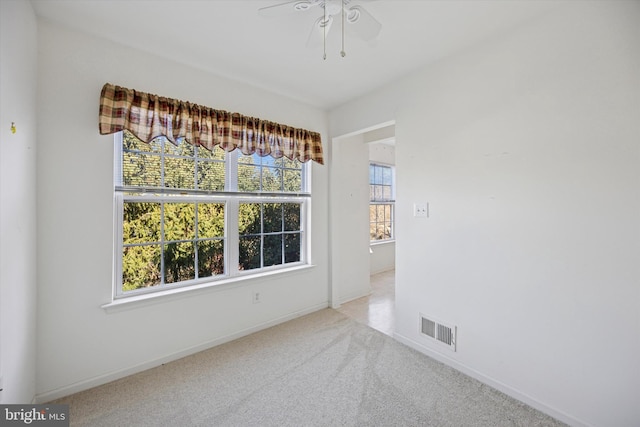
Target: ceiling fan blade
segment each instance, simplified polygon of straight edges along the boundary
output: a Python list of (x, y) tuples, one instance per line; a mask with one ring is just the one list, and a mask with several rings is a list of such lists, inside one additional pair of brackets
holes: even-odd
[(280, 16), (288, 14), (307, 10), (316, 4), (310, 0), (294, 0), (282, 3), (260, 8), (258, 10), (258, 14), (262, 16), (271, 17)]
[[(333, 21), (333, 17), (329, 16), (326, 17), (326, 22), (323, 15), (314, 22), (314, 23), (306, 43), (307, 47), (318, 47), (323, 45), (324, 37), (329, 34)], [(323, 22), (325, 23), (323, 26)]]
[(361, 6), (352, 6), (345, 13), (349, 31), (356, 34), (357, 36), (366, 41), (372, 41), (378, 36), (383, 25), (378, 21), (365, 9)]

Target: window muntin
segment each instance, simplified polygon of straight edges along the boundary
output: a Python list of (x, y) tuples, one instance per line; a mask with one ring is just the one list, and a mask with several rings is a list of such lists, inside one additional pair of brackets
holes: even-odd
[(149, 144), (143, 143), (126, 131), (117, 134), (115, 191), (117, 210), (116, 297), (163, 290), (168, 287), (185, 286), (246, 274), (307, 263), (306, 244), (307, 205), (310, 195), (307, 191), (307, 166), (297, 161), (254, 155), (244, 156), (237, 150), (227, 153), (217, 147), (213, 152), (181, 141), (175, 145), (164, 138), (156, 138)]
[(389, 240), (394, 238), (394, 201), (395, 195), (393, 167), (379, 164), (371, 163), (369, 167), (370, 202), (369, 209), (370, 233), (370, 241), (376, 241)]
[[(241, 271), (300, 262), (301, 242), (302, 231), (301, 227), (302, 205), (298, 203), (240, 203), (239, 210), (239, 263), (238, 267)], [(253, 218), (261, 218), (260, 222), (253, 220)]]
[(225, 152), (218, 147), (211, 151), (190, 144), (182, 140), (175, 145), (164, 138), (156, 138), (148, 144), (141, 141), (128, 131), (122, 132), (121, 168), (122, 172), (121, 181), (115, 183), (127, 187), (150, 188), (169, 188), (189, 190), (218, 191), (225, 191)]
[(303, 183), (300, 162), (296, 161), (292, 161), (286, 158), (274, 159), (271, 156), (261, 157), (255, 154), (251, 156), (242, 156), (238, 158), (238, 191), (245, 192), (290, 192), (297, 193), (301, 192)]
[(123, 207), (122, 272), (122, 292), (203, 278), (224, 274), (224, 203), (202, 202), (175, 202), (169, 199), (151, 202), (144, 198), (131, 197), (127, 195), (124, 199)]

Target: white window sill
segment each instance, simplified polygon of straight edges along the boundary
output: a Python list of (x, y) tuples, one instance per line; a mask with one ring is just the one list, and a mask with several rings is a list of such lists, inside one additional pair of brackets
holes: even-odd
[(386, 239), (388, 240), (370, 241), (370, 246), (377, 246), (382, 245), (395, 243), (395, 239)]
[(107, 313), (113, 313), (137, 308), (160, 303), (164, 303), (186, 297), (190, 297), (207, 292), (217, 292), (248, 285), (265, 278), (278, 275), (293, 275), (315, 267), (314, 265), (308, 264), (293, 267), (274, 270), (257, 274), (253, 274), (214, 281), (197, 285), (176, 288), (114, 299), (112, 301), (101, 306)]

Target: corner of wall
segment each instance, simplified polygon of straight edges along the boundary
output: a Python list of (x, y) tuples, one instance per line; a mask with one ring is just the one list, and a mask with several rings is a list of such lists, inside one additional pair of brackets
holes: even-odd
[(37, 30), (36, 16), (29, 1), (1, 1), (0, 6), (0, 91), (2, 95), (0, 102), (0, 187), (0, 272), (0, 373), (3, 389), (0, 393), (0, 403), (33, 403), (35, 398), (36, 314), (36, 274), (33, 267), (36, 249), (36, 216), (35, 212), (36, 174), (36, 161), (35, 152), (36, 140)]

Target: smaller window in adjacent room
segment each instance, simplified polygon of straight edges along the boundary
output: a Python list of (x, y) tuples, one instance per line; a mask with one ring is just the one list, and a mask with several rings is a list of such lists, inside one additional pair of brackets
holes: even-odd
[(370, 201), (369, 211), (370, 213), (370, 239), (372, 242), (390, 240), (394, 238), (394, 208), (395, 200), (394, 169), (390, 166), (373, 163), (371, 163), (369, 167)]

